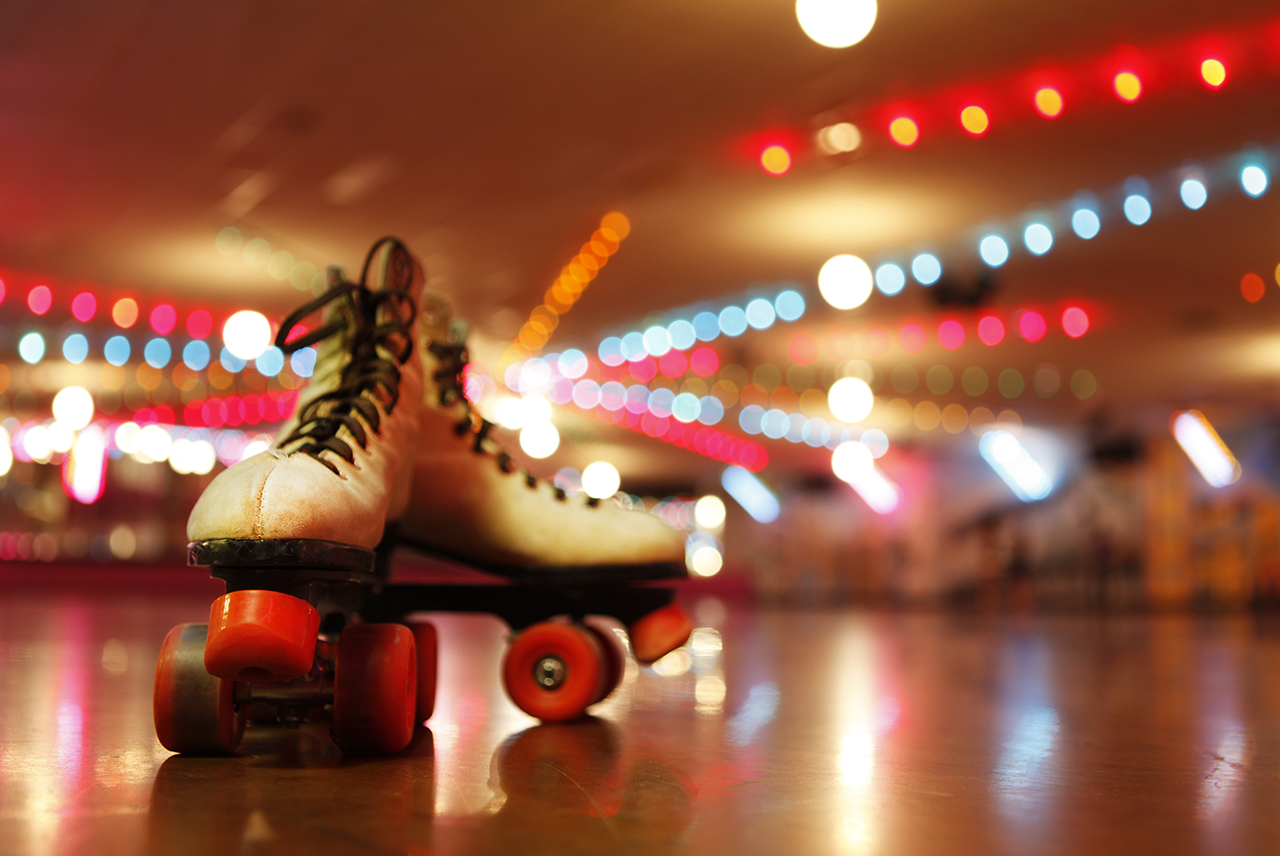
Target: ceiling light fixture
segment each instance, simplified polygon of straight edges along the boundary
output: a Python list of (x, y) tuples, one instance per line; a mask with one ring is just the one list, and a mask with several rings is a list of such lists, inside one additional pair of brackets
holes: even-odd
[(803, 31), (816, 43), (831, 48), (845, 48), (858, 43), (866, 37), (874, 25), (877, 13), (876, 0), (796, 0), (796, 16)]

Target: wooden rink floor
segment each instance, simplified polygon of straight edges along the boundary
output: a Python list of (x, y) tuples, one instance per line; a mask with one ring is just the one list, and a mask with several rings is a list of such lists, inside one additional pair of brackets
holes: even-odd
[(688, 649), (658, 672), (631, 666), (622, 688), (587, 721), (541, 726), (507, 702), (497, 678), (506, 629), (494, 619), (474, 616), (443, 616), (437, 713), (407, 751), (390, 757), (342, 757), (320, 724), (296, 730), (252, 726), (235, 758), (173, 757), (156, 742), (151, 721), (151, 690), (158, 645), (172, 624), (204, 618), (217, 587), (164, 588), (129, 579), (117, 584), (38, 589), (7, 586), (0, 597), (0, 854), (545, 854), (1089, 854), (1278, 853), (1280, 844), (1280, 620), (1255, 615), (965, 615), (944, 613), (768, 610), (690, 592), (686, 604), (700, 629)]

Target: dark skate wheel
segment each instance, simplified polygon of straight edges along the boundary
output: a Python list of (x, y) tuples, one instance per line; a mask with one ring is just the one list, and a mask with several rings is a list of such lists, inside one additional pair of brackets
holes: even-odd
[(204, 654), (204, 665), (210, 674), (229, 680), (272, 682), (291, 680), (305, 675), (312, 668), (320, 618), (319, 612), (306, 601), (288, 594), (266, 590), (242, 590), (228, 593), (215, 600), (211, 608), (209, 635)]
[(688, 639), (693, 629), (691, 620), (685, 611), (677, 604), (671, 604), (646, 615), (627, 628), (633, 651), (638, 662), (647, 665), (652, 663), (684, 644)]
[(346, 627), (339, 638), (334, 687), (334, 739), (344, 751), (359, 753), (386, 753), (399, 751), (409, 744), (414, 732), (417, 676), (416, 652), (413, 633), (406, 626), (395, 624), (351, 624)]
[(524, 711), (546, 722), (560, 722), (575, 719), (583, 715), (588, 707), (603, 696), (601, 690), (604, 684), (606, 655), (601, 644), (593, 633), (582, 626), (555, 622), (534, 624), (516, 636), (505, 657), (503, 668), (504, 685), (513, 702)]
[(415, 641), (417, 664), (417, 679), (415, 721), (421, 725), (433, 715), (436, 693), (438, 650), (438, 640), (436, 628), (432, 623), (423, 621), (409, 623)]
[(600, 644), (603, 654), (603, 671), (602, 684), (599, 697), (593, 703), (604, 700), (619, 686), (625, 673), (627, 658), (626, 645), (612, 627), (606, 623), (587, 619), (585, 626)]
[(182, 624), (173, 628), (163, 642), (158, 661), (154, 685), (153, 712), (157, 736), (162, 745), (170, 751), (196, 755), (228, 754), (234, 752), (241, 742), (245, 726), (245, 717), (235, 709), (233, 698), (234, 682), (212, 676), (206, 670), (203, 662), (208, 626), (203, 624)]

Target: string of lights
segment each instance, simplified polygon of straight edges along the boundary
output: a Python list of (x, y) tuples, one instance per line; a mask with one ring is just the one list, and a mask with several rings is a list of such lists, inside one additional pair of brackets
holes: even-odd
[(845, 107), (823, 115), (826, 120), (815, 134), (801, 126), (754, 134), (743, 147), (764, 172), (775, 176), (786, 175), (797, 161), (808, 155), (839, 156), (878, 145), (911, 149), (925, 139), (942, 139), (950, 134), (979, 139), (993, 130), (1026, 121), (1053, 120), (1104, 105), (1131, 104), (1154, 95), (1196, 91), (1213, 92), (1245, 82), (1267, 80), (1280, 72), (1276, 44), (1280, 43), (1280, 20), (1274, 19), (1215, 34), (1167, 41), (1139, 49), (1119, 44), (1107, 52), (1068, 63), (1044, 64), (996, 79), (969, 81), (932, 92), (886, 101), (863, 108)]
[[(1082, 191), (1070, 199), (1054, 205), (1028, 210), (1014, 220), (986, 225), (971, 234), (978, 258), (988, 270), (1003, 267), (1018, 251), (1019, 243), (1031, 257), (1045, 256), (1068, 232), (1084, 242), (1095, 239), (1105, 227), (1122, 220), (1135, 227), (1142, 227), (1155, 217), (1181, 209), (1197, 211), (1213, 199), (1224, 199), (1233, 185), (1249, 199), (1265, 196), (1271, 183), (1268, 167), (1280, 154), (1280, 147), (1274, 144), (1264, 147), (1254, 146), (1201, 164), (1187, 163), (1150, 180), (1134, 175), (1120, 185), (1095, 193)], [(850, 309), (863, 304), (875, 288), (888, 298), (902, 293), (910, 279), (924, 287), (933, 286), (944, 279), (944, 265), (937, 249), (878, 253), (873, 267), (852, 256), (837, 256), (827, 262), (818, 278), (820, 292), (835, 308)], [(856, 265), (844, 262), (854, 258)]]
[(630, 223), (627, 217), (619, 212), (611, 212), (603, 217), (599, 227), (571, 261), (563, 269), (544, 295), (544, 302), (532, 311), (529, 318), (521, 328), (515, 340), (499, 360), (500, 368), (535, 354), (544, 347), (558, 325), (560, 317), (569, 311), (630, 233)]

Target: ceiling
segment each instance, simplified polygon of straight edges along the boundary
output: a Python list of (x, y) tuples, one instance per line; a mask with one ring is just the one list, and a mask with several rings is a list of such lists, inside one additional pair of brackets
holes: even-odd
[[(817, 337), (910, 319), (936, 323), (940, 311), (918, 285), (844, 313), (822, 306), (813, 283), (826, 258), (847, 251), (873, 261), (927, 246), (945, 250), (965, 277), (981, 268), (972, 248), (983, 224), (1016, 224), (1025, 212), (1056, 207), (1083, 189), (1111, 193), (1130, 175), (1167, 176), (1189, 161), (1205, 163), (1280, 139), (1280, 67), (1265, 62), (1219, 92), (1167, 82), (1133, 105), (1100, 99), (1050, 122), (1031, 117), (994, 125), (982, 140), (942, 130), (907, 151), (894, 148), (874, 126), (862, 125), (867, 141), (856, 155), (829, 159), (809, 150), (807, 134), (833, 119), (878, 115), (881, 107), (1021, 78), (1034, 69), (1090, 68), (1130, 44), (1137, 51), (1251, 31), (1275, 18), (1272, 3), (1169, 4), (1161, 1), (1027, 4), (992, 0), (884, 0), (868, 39), (843, 51), (820, 47), (800, 32), (789, 0), (491, 3), (236, 1), (205, 2), (9, 0), (0, 7), (0, 262), (11, 278), (38, 277), (282, 314), (298, 303), (298, 291), (214, 247), (218, 230), (232, 225), (308, 262), (356, 267), (374, 238), (395, 233), (424, 259), (432, 285), (473, 322), (478, 355), (493, 360), (606, 211), (626, 212), (633, 233), (556, 332), (549, 347), (593, 349), (603, 335), (640, 325), (647, 315), (702, 300), (732, 299), (754, 283), (790, 280), (806, 286), (810, 310), (802, 322), (736, 340), (729, 357), (748, 365), (783, 362), (788, 338), (801, 330)], [(1258, 418), (1280, 405), (1280, 300), (1272, 273), (1280, 259), (1280, 193), (1253, 200), (1211, 187), (1211, 202), (1198, 212), (1170, 204), (1142, 229), (1115, 220), (1088, 244), (1059, 230), (1058, 247), (1041, 259), (1020, 251), (996, 273), (992, 308), (1089, 306), (1095, 327), (1079, 342), (1058, 335), (986, 349), (973, 340), (951, 354), (935, 344), (896, 362), (1033, 369), (1043, 362), (1093, 371), (1103, 392), (1086, 403), (1065, 396), (1025, 404), (1024, 420), (1069, 426), (1102, 417), (1129, 426), (1160, 424), (1174, 406), (1218, 406), (1240, 418)], [(783, 177), (768, 176), (753, 161), (752, 143), (772, 133), (799, 140), (796, 166)], [(645, 466), (687, 467), (688, 454), (618, 432)], [(1267, 297), (1253, 305), (1240, 298), (1240, 277), (1252, 270), (1269, 283)], [(826, 467), (820, 453), (780, 443), (774, 459)]]

